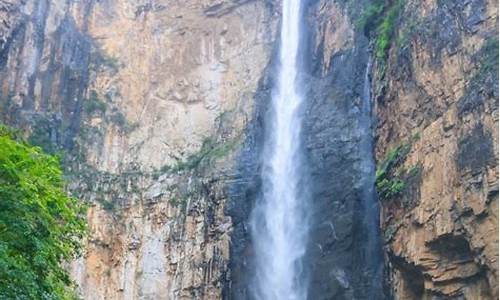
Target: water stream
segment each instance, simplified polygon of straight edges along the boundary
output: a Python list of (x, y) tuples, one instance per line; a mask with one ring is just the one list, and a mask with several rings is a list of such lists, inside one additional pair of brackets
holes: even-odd
[(362, 163), (361, 174), (363, 189), (362, 205), (363, 225), (366, 231), (365, 247), (363, 249), (363, 253), (365, 273), (369, 280), (365, 282), (366, 290), (371, 291), (371, 295), (372, 299), (382, 299), (383, 295), (382, 279), (383, 265), (383, 258), (379, 221), (379, 208), (375, 188), (375, 163), (373, 151), (372, 105), (371, 84), (371, 75), (372, 61), (369, 57), (365, 71), (362, 100), (360, 122), (360, 127), (363, 133), (359, 146), (359, 151), (364, 159)]
[(264, 147), (264, 163), (262, 173), (262, 197), (257, 202), (251, 218), (252, 239), (255, 249), (256, 269), (252, 292), (254, 298), (269, 300), (291, 300), (307, 298), (307, 290), (300, 261), (305, 254), (308, 234), (307, 201), (303, 195), (305, 190), (301, 159), (301, 121), (300, 110), (303, 99), (297, 76), (300, 72), (298, 60), (301, 17), (301, 0), (284, 0), (282, 7), (282, 20), (280, 38), (280, 47), (277, 77), (277, 82), (272, 98), (272, 109), (269, 126), (265, 129), (269, 132)]

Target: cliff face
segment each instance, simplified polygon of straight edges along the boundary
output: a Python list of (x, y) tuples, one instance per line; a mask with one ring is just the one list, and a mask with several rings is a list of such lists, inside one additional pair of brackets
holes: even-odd
[[(378, 210), (373, 192), (374, 165), (371, 148), (366, 146), (365, 132), (369, 129), (369, 112), (364, 108), (365, 98), (365, 75), (369, 54), (367, 50), (369, 40), (353, 25), (358, 15), (349, 11), (361, 11), (362, 3), (354, 3), (349, 7), (342, 1), (306, 1), (304, 8), (304, 31), (300, 59), (304, 66), (304, 74), (300, 74), (307, 102), (304, 108), (303, 139), (305, 158), (310, 179), (311, 234), (304, 260), (304, 266), (309, 288), (308, 299), (384, 299), (382, 284), (383, 260), (378, 229)], [(252, 206), (260, 191), (260, 160), (266, 157), (259, 157), (264, 137), (270, 133), (267, 125), (275, 70), (272, 64), (262, 82), (256, 100), (256, 115), (248, 131), (247, 138), (238, 169), (244, 172), (246, 180), (237, 186), (228, 211), (235, 225), (232, 241), (230, 268), (232, 272), (231, 299), (249, 299), (253, 269), (253, 253), (247, 222)]]
[(377, 92), (376, 113), (378, 119), (376, 153), (380, 165), (378, 183), (386, 176), (382, 172), (384, 165), (394, 169), (390, 181), (401, 179), (405, 186), (402, 192), (381, 199), (383, 208), (382, 218), (388, 261), (390, 265), (390, 282), (395, 299), (498, 299), (498, 47), (498, 1), (404, 1), (399, 12), (399, 22), (395, 29), (386, 65), (378, 64), (374, 86)]
[(272, 5), (260, 1), (2, 1), (0, 7), (3, 19), (2, 28), (0, 84), (3, 121), (26, 130), (30, 140), (49, 151), (65, 151), (65, 166), (72, 194), (90, 203), (88, 218), (90, 231), (84, 256), (72, 264), (72, 272), (84, 299), (126, 299), (219, 298), (227, 280), (231, 219), (224, 214), (227, 183), (237, 180), (232, 171), (234, 156), (242, 139), (243, 130), (253, 114), (253, 95), (270, 57), (275, 27)]
[(313, 218), (309, 249), (305, 259), (310, 271), (310, 299), (385, 299), (382, 284), (383, 261), (378, 226), (378, 209), (373, 188), (374, 166), (370, 132), (369, 87), (366, 75), (369, 59), (368, 40), (354, 24), (365, 2), (347, 3), (343, 1), (311, 1), (308, 8), (309, 48), (306, 63), (309, 67), (309, 76), (306, 81), (309, 90), (304, 125), (307, 157), (310, 165)]
[[(64, 165), (72, 194), (89, 203), (89, 234), (84, 255), (69, 266), (83, 299), (246, 299), (252, 270), (252, 250), (247, 221), (260, 187), (261, 151), (275, 72), (276, 30), (280, 17), (279, 1), (257, 0), (143, 0), (67, 1), (59, 0), (0, 0), (0, 120), (25, 130), (27, 139), (51, 152), (64, 151)], [(498, 93), (498, 4), (492, 0), (454, 1), (401, 1), (386, 57), (369, 57), (369, 40), (356, 23), (373, 1), (341, 1), (311, 0), (305, 2), (303, 53), (305, 74), (301, 74), (308, 100), (304, 112), (304, 144), (310, 172), (314, 221), (306, 259), (311, 299), (388, 299), (382, 287), (383, 265), (381, 235), (385, 241), (388, 280), (395, 299), (497, 299), (498, 277)], [(378, 208), (374, 194), (375, 168), (372, 156), (370, 101), (374, 104), (373, 115), (377, 122), (375, 152), (379, 167), (376, 178), (380, 196), (382, 233), (379, 233)]]

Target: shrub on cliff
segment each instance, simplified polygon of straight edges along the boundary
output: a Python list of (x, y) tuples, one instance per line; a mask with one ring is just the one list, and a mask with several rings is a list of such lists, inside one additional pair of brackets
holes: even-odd
[(396, 26), (396, 23), (403, 5), (402, 0), (396, 0), (392, 1), (384, 0), (376, 0), (363, 11), (360, 18), (356, 22), (357, 27), (363, 29), (366, 35), (369, 36), (371, 32), (374, 32), (373, 36), (375, 40), (374, 50), (375, 56), (379, 61), (385, 63), (387, 52), (390, 46), (392, 37)]
[(73, 299), (72, 282), (62, 264), (72, 258), (80, 248), (80, 242), (85, 232), (84, 208), (76, 199), (66, 196), (58, 157), (46, 154), (40, 148), (30, 146), (20, 139), (18, 134), (0, 124), (0, 299)]
[(401, 144), (389, 151), (386, 156), (377, 167), (376, 174), (376, 181), (375, 183), (379, 199), (384, 202), (400, 197), (407, 188), (408, 183), (419, 175), (421, 171), (421, 165), (417, 164), (406, 170), (402, 165), (404, 162), (411, 149), (411, 142), (420, 138), (418, 134), (415, 135), (406, 143)]

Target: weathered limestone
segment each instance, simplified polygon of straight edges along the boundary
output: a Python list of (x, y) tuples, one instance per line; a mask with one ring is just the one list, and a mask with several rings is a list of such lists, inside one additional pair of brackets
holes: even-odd
[(271, 54), (276, 24), (272, 5), (262, 1), (215, 1), (209, 0), (165, 1), (59, 1), (0, 1), (0, 16), (5, 22), (0, 26), (2, 62), (0, 77), (3, 121), (26, 129), (33, 142), (49, 150), (64, 149), (67, 154), (65, 163), (72, 193), (89, 203), (89, 237), (83, 257), (72, 263), (72, 272), (84, 299), (219, 299), (227, 281), (231, 219), (224, 214), (227, 182), (234, 180), (231, 168), (246, 126), (253, 114), (253, 97)]
[(396, 145), (410, 141), (411, 149), (404, 162), (403, 167), (419, 166), (421, 170), (417, 180), (409, 184), (403, 195), (383, 204), (383, 226), (386, 236), (386, 245), (391, 269), (390, 278), (395, 299), (498, 299), (498, 89), (498, 2), (491, 1), (406, 1), (394, 39), (399, 39), (399, 46), (395, 41), (391, 47), (384, 83), (376, 82), (385, 86), (385, 95), (379, 95), (376, 110), (379, 119), (377, 151), (379, 162)]
[[(84, 299), (219, 299), (226, 296), (244, 300), (252, 248), (246, 232), (246, 220), (259, 190), (259, 148), (272, 81), (272, 60), (280, 2), (265, 0), (69, 0), (0, 0), (0, 114), (2, 122), (25, 129), (30, 141), (50, 151), (66, 151), (65, 167), (70, 184), (69, 190), (89, 204), (88, 218), (90, 231), (83, 257), (73, 262), (70, 269)], [(453, 1), (435, 0), (405, 0), (392, 40), (385, 71), (376, 61), (373, 78), (377, 122), (376, 156), (379, 162), (396, 146), (408, 142), (411, 147), (401, 166), (408, 170), (417, 165), (420, 171), (401, 196), (382, 203), (382, 222), (392, 295), (397, 299), (498, 299), (498, 38), (498, 3), (492, 0)], [(306, 150), (311, 163), (315, 224), (307, 258), (311, 271), (311, 298), (349, 299), (385, 296), (370, 280), (379, 265), (369, 266), (365, 243), (374, 232), (360, 226), (366, 211), (361, 204), (366, 191), (368, 155), (360, 150), (365, 129), (360, 125), (364, 78), (368, 56), (368, 40), (355, 25), (366, 3), (359, 1), (310, 0), (306, 6), (308, 31), (307, 68), (308, 100), (304, 130)]]

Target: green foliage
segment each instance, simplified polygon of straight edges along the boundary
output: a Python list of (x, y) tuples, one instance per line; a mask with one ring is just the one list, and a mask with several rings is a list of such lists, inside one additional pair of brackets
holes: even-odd
[(414, 177), (419, 175), (421, 171), (421, 166), (415, 165), (413, 166), (409, 169), (407, 173), (409, 177)]
[(22, 132), (19, 130), (9, 127), (6, 126), (2, 124), (0, 124), (0, 136), (3, 137), (9, 137), (14, 140), (21, 140), (22, 138)]
[(237, 140), (233, 140), (225, 143), (213, 145), (211, 149), (207, 152), (206, 158), (211, 161), (215, 160), (220, 159), (228, 155), (237, 145)]
[(92, 90), (90, 93), (89, 98), (84, 101), (83, 103), (83, 107), (86, 113), (88, 114), (92, 114), (96, 112), (98, 112), (105, 113), (105, 112), (107, 108), (107, 104), (99, 98), (96, 91)]
[(384, 0), (377, 0), (366, 8), (362, 15), (356, 22), (357, 28), (362, 28), (367, 35), (368, 35), (375, 30), (375, 43), (374, 50), (375, 56), (380, 62), (385, 62), (388, 48), (389, 49), (394, 32), (395, 24), (399, 16), (402, 5), (402, 0), (395, 0), (391, 2)]
[(498, 36), (489, 36), (481, 47), (473, 56), (475, 68), (470, 71), (468, 75), (466, 88), (463, 94), (458, 101), (457, 106), (460, 115), (472, 112), (480, 108), (485, 102), (491, 102), (491, 104), (496, 106), (497, 96), (499, 69), (498, 58), (499, 60), (498, 40)]
[[(90, 93), (89, 98), (83, 102), (83, 108), (86, 113), (90, 115), (99, 112), (103, 114), (108, 110), (108, 103), (100, 98), (95, 90), (92, 90)], [(121, 130), (127, 133), (133, 131), (137, 125), (129, 122), (123, 113), (114, 106), (111, 113), (108, 117), (109, 121), (114, 124)], [(105, 97), (107, 101), (111, 101), (110, 95), (106, 93)]]
[(16, 137), (16, 133), (0, 125), (0, 299), (75, 299), (71, 280), (61, 264), (75, 256), (80, 248), (80, 242), (85, 232), (84, 208), (76, 199), (66, 196), (58, 157), (46, 154), (39, 147), (32, 147)]
[(32, 122), (33, 122), (30, 127), (31, 131), (28, 140), (28, 142), (32, 145), (41, 147), (46, 153), (54, 154), (59, 152), (63, 149), (57, 145), (56, 139), (57, 131), (58, 131), (57, 126), (53, 121), (45, 117), (41, 116), (37, 116)]
[[(172, 168), (172, 167), (168, 165), (165, 165), (160, 168), (160, 173), (164, 173), (169, 172)], [(154, 174), (157, 175), (157, 173)]]
[(387, 177), (392, 170), (397, 166), (404, 161), (411, 148), (410, 144), (401, 144), (395, 148), (390, 151), (377, 169), (376, 174), (376, 181), (378, 182), (382, 180)]
[(117, 58), (109, 56), (102, 56), (102, 64), (109, 68), (115, 72), (117, 72), (122, 65), (121, 64)]
[(173, 196), (173, 197), (169, 199), (169, 201), (172, 205), (177, 206), (185, 206), (186, 202), (187, 202), (187, 198), (185, 197), (179, 197)]
[(173, 168), (174, 171), (189, 170), (195, 169), (203, 161), (212, 162), (216, 160), (224, 157), (230, 153), (237, 145), (237, 139), (224, 143), (220, 144), (216, 143), (213, 139), (207, 138), (203, 143), (202, 148), (196, 153), (190, 156), (187, 160), (177, 163)]
[(485, 73), (492, 72), (498, 73), (499, 48), (499, 43), (498, 38), (499, 37), (495, 36), (487, 39), (481, 50), (483, 56), (481, 60), (481, 65), (479, 70), (479, 74)]
[(103, 199), (97, 199), (97, 202), (100, 203), (104, 210), (109, 211), (113, 211), (115, 207), (114, 203), (112, 201), (108, 201)]
[(355, 22), (355, 26), (364, 29), (365, 33), (369, 33), (372, 27), (376, 27), (384, 9), (385, 5), (383, 0), (378, 0), (368, 6), (363, 12), (360, 18)]
[(382, 61), (385, 61), (388, 49), (389, 49), (395, 26), (401, 7), (401, 0), (395, 0), (385, 14), (377, 28), (377, 36), (375, 42), (375, 54), (376, 58)]
[(98, 72), (102, 72), (106, 71), (112, 73), (110, 74), (114, 74), (117, 73), (122, 66), (123, 66), (117, 58), (110, 56), (100, 52), (94, 52), (91, 57), (90, 70)]
[(109, 118), (109, 121), (115, 124), (121, 130), (126, 133), (128, 133), (136, 129), (137, 125), (137, 124), (129, 122), (125, 116), (122, 112), (115, 109), (113, 113)]
[(110, 121), (116, 125), (120, 127), (122, 127), (126, 126), (128, 122), (124, 114), (119, 111), (116, 110), (110, 117)]
[(57, 150), (55, 146), (53, 144), (50, 135), (50, 131), (43, 127), (34, 127), (32, 132), (28, 140), (30, 144), (35, 145), (36, 145), (43, 148), (43, 150), (49, 153), (55, 153)]
[(387, 242), (391, 241), (396, 231), (396, 227), (392, 224), (389, 224), (384, 231), (384, 240)]
[(379, 197), (382, 201), (390, 200), (402, 194), (406, 188), (408, 180), (418, 175), (420, 171), (420, 166), (414, 166), (407, 170), (403, 168), (397, 168), (403, 163), (411, 149), (411, 145), (409, 144), (402, 144), (391, 150), (376, 170), (376, 186)]
[(404, 190), (406, 186), (405, 182), (398, 178), (392, 179), (383, 178), (382, 180), (378, 181), (376, 185), (378, 193), (382, 200), (383, 199), (389, 199), (401, 194)]
[(415, 16), (410, 16), (406, 19), (405, 19), (403, 24), (401, 24), (400, 29), (396, 38), (396, 44), (397, 46), (400, 50), (406, 48), (409, 43), (410, 39), (416, 34), (417, 30), (421, 25), (418, 20)]

